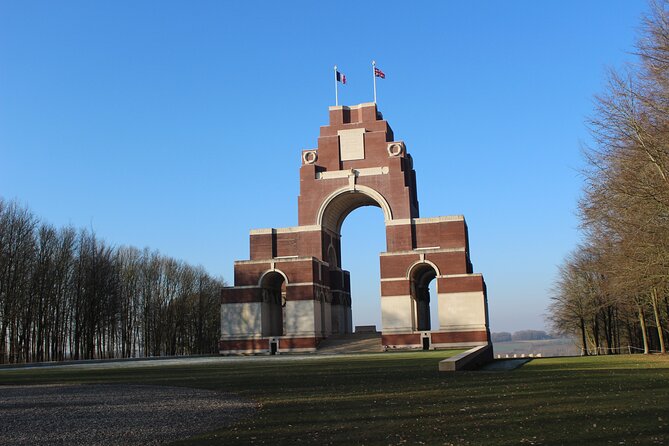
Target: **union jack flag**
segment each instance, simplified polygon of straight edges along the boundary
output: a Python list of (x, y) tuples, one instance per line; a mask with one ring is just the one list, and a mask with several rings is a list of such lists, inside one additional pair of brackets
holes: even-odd
[(380, 78), (385, 79), (385, 73), (379, 69), (378, 68), (374, 68), (374, 72), (375, 76)]

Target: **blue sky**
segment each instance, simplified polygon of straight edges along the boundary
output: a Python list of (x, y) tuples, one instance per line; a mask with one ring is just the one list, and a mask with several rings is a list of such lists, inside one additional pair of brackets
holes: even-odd
[[(0, 0), (0, 196), (22, 202), (51, 224), (91, 228), (111, 244), (147, 246), (205, 268), (231, 282), (234, 259), (248, 259), (248, 231), (252, 228), (296, 226), (301, 149), (316, 147), (319, 127), (327, 124), (328, 106), (334, 105), (332, 67), (336, 63), (349, 81), (340, 90), (340, 103), (351, 105), (372, 100), (371, 59), (388, 75), (378, 83), (378, 107), (414, 158), (422, 217), (464, 214), (469, 226), (474, 270), (484, 273), (488, 286), (492, 331), (544, 328), (544, 315), (557, 265), (579, 240), (576, 204), (582, 186), (580, 148), (590, 141), (584, 121), (593, 111), (593, 96), (604, 89), (607, 69), (631, 62), (641, 15), (649, 8), (644, 1), (387, 2), (9, 2)], [(343, 263), (352, 273), (355, 324), (380, 323), (378, 253), (385, 250), (382, 211), (363, 207), (349, 216), (343, 225)]]

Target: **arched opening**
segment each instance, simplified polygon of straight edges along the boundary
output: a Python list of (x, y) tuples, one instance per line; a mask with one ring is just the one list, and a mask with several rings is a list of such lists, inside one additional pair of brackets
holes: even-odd
[(284, 275), (276, 271), (268, 271), (261, 279), (260, 285), (262, 290), (262, 335), (267, 337), (278, 336), (283, 336), (284, 332), (284, 313), (286, 298), (286, 281)]
[(386, 250), (386, 236), (383, 215), (377, 206), (366, 206), (349, 213), (341, 227), (341, 262), (343, 267), (350, 272), (350, 304), (351, 324), (354, 330), (356, 326), (375, 326), (377, 331), (381, 331), (380, 263), (378, 254)]
[[(414, 318), (415, 330), (420, 331), (431, 331), (434, 318), (438, 322), (438, 315), (432, 315), (431, 309), (435, 307), (437, 302), (436, 286), (430, 287), (431, 284), (437, 276), (437, 272), (431, 264), (427, 263), (419, 263), (413, 267), (410, 273), (412, 302), (414, 307)], [(432, 287), (433, 293), (429, 292)]]
[(345, 279), (345, 275), (339, 263), (337, 252), (338, 247), (332, 244), (328, 248), (327, 260), (331, 287), (326, 301), (330, 302), (329, 309), (329, 315), (323, 314), (323, 325), (326, 327), (329, 321), (329, 330), (326, 330), (326, 334), (342, 334), (350, 332), (347, 309), (346, 305), (348, 297), (341, 289)]
[(353, 211), (358, 208), (366, 206), (373, 206), (381, 208), (383, 212), (385, 221), (392, 221), (392, 211), (387, 201), (380, 193), (369, 187), (357, 185), (354, 187), (348, 187), (337, 190), (324, 200), (317, 217), (317, 223), (334, 232), (339, 234), (341, 229), (342, 224), (348, 215)]
[[(329, 265), (330, 281), (330, 314), (329, 321), (332, 334), (344, 334), (353, 332), (355, 326), (376, 326), (377, 331), (381, 328), (380, 273), (379, 253), (386, 250), (386, 239), (385, 222), (392, 220), (392, 213), (389, 205), (383, 196), (373, 189), (362, 185), (354, 185), (337, 190), (324, 200), (318, 215), (318, 223), (332, 234), (332, 242), (327, 248), (324, 254)], [(381, 209), (381, 213), (372, 207)]]

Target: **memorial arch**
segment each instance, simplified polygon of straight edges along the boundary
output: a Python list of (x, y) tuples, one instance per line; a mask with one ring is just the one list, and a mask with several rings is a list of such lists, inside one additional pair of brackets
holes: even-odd
[(341, 226), (346, 217), (353, 211), (358, 208), (364, 206), (375, 206), (380, 208), (383, 212), (385, 222), (392, 221), (392, 211), (388, 203), (383, 196), (375, 190), (369, 187), (352, 185), (338, 190), (334, 192), (324, 200), (318, 213), (317, 224), (326, 228), (340, 235)]
[[(372, 102), (350, 107), (342, 106), (330, 107), (330, 124), (321, 128), (317, 149), (303, 150), (298, 203), (298, 226), (252, 230), (250, 236), (250, 259), (235, 262), (233, 286), (222, 290), (220, 353), (242, 353), (315, 351), (322, 340), (332, 335), (352, 332), (350, 274), (341, 267), (341, 224), (351, 212), (362, 206), (376, 206), (382, 210), (385, 222), (386, 252), (380, 253), (382, 332), (381, 341), (386, 348), (446, 348), (484, 345), (489, 342), (486, 287), (481, 274), (475, 274), (470, 260), (467, 227), (463, 216), (420, 218), (413, 161), (402, 141), (396, 141), (392, 130)], [(429, 299), (438, 299), (439, 327), (430, 326)], [(430, 296), (428, 285), (436, 280), (437, 296)]]

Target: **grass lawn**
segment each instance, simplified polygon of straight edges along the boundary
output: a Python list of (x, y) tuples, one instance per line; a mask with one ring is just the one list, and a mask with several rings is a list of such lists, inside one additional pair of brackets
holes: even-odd
[(374, 354), (294, 360), (277, 357), (267, 361), (236, 361), (218, 364), (87, 370), (69, 369), (0, 370), (0, 384), (75, 383), (137, 383), (184, 386), (232, 392), (259, 402), (259, 410), (255, 416), (224, 429), (207, 433), (178, 444), (319, 444), (460, 444), (483, 445), (522, 444), (669, 444), (669, 357), (632, 355), (628, 356), (542, 359), (533, 361), (513, 372), (478, 372), (438, 373), (437, 362), (452, 353), (441, 351)]

